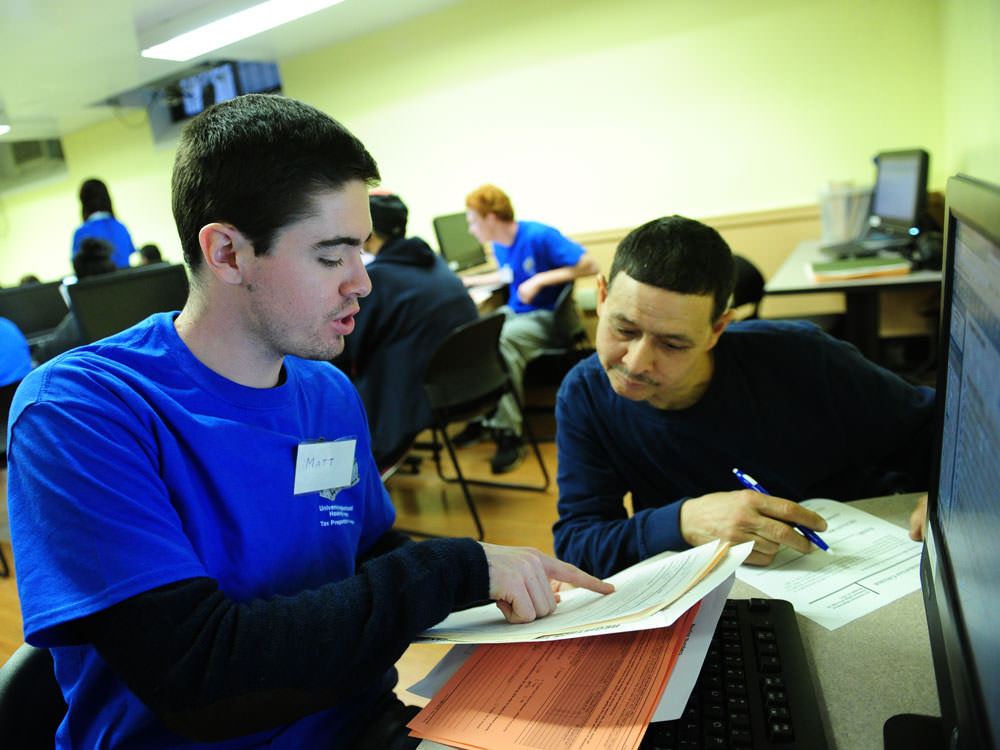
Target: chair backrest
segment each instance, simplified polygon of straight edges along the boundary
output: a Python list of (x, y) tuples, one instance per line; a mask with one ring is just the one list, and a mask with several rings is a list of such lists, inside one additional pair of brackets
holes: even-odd
[(87, 278), (67, 287), (71, 305), (85, 343), (89, 343), (129, 328), (154, 313), (178, 310), (184, 306), (188, 292), (188, 278), (183, 264), (156, 265), (125, 269), (112, 273)]
[(505, 316), (498, 311), (458, 327), (438, 346), (425, 371), (423, 385), (436, 420), (447, 423), (466, 419), (489, 410), (510, 387), (510, 381), (499, 350), (499, 339)]
[(764, 295), (765, 280), (759, 269), (748, 259), (739, 255), (733, 255), (736, 277), (733, 295), (733, 309), (748, 304), (752, 305), (752, 310), (748, 318), (757, 318), (759, 314), (759, 306)]
[(557, 298), (554, 310), (554, 321), (556, 336), (561, 341), (564, 348), (572, 348), (587, 342), (588, 337), (576, 307), (573, 295), (574, 287), (574, 282), (567, 282)]
[(18, 286), (0, 290), (0, 316), (11, 320), (22, 332), (31, 343), (54, 330), (59, 324), (68, 311), (67, 304), (60, 290), (63, 285), (60, 281)]
[(54, 747), (55, 734), (67, 708), (54, 674), (51, 653), (46, 649), (34, 647), (26, 643), (21, 645), (0, 669), (0, 748), (35, 748)]

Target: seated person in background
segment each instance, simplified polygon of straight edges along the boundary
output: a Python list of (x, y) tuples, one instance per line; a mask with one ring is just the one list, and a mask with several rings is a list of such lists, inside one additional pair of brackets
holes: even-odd
[(22, 286), (33, 284), (38, 284), (42, 282), (37, 275), (33, 274), (26, 274), (21, 277), (19, 281), (19, 285)]
[[(112, 259), (113, 247), (106, 241), (93, 236), (82, 240), (79, 251), (73, 257), (74, 272), (78, 281), (86, 278), (116, 271), (118, 268)], [(33, 356), (36, 363), (41, 364), (61, 353), (82, 344), (83, 339), (75, 317), (71, 310), (63, 318), (55, 330), (34, 346)]]
[(470, 539), (437, 539), (416, 543), (393, 531), (394, 509), (372, 459), (364, 411), (356, 390), (330, 361), (339, 354), (370, 283), (359, 253), (371, 230), (367, 187), (378, 179), (377, 164), (361, 143), (337, 122), (312, 107), (280, 96), (251, 94), (218, 103), (187, 123), (177, 148), (172, 181), (172, 206), (192, 284), (182, 311), (157, 314), (127, 330), (40, 366), (22, 382), (12, 406), (8, 499), (25, 639), (50, 650), (69, 711), (57, 734), (57, 747), (195, 748), (212, 741), (226, 748), (408, 748), (416, 745), (404, 723), (417, 711), (394, 698), (395, 664), (416, 635), (462, 605), (493, 598), (510, 621), (527, 621), (555, 610), (552, 582), (566, 581), (605, 593), (613, 588), (537, 550), (482, 544)]
[[(495, 272), (461, 277), (466, 286), (510, 284), (509, 302), (502, 308), (507, 316), (501, 334), (501, 350), (519, 398), (523, 399), (523, 375), (526, 364), (545, 349), (560, 345), (553, 315), (556, 300), (566, 284), (580, 277), (594, 275), (599, 269), (597, 262), (579, 244), (568, 239), (555, 228), (534, 221), (516, 221), (510, 198), (494, 185), (485, 185), (473, 191), (466, 199), (469, 230), (482, 244), (491, 243), (498, 268)], [(507, 395), (501, 401), (495, 414), (488, 420), (470, 423), (455, 438), (455, 445), (470, 445), (487, 438), (487, 427), (493, 431), (498, 448), (490, 464), (494, 473), (504, 473), (516, 467), (522, 456), (522, 417), (512, 396)]]
[(137, 252), (139, 257), (138, 266), (144, 266), (162, 263), (164, 262), (159, 248), (156, 244), (148, 243), (142, 246)]
[(16, 324), (6, 318), (0, 317), (0, 408), (3, 418), (0, 428), (2, 432), (0, 436), (0, 469), (6, 468), (6, 438), (7, 416), (14, 391), (19, 383), (31, 370), (33, 365), (30, 353), (28, 341)]
[(360, 394), (368, 416), (376, 464), (382, 469), (399, 457), (416, 435), (431, 425), (431, 409), (421, 383), (427, 364), (442, 340), (456, 328), (477, 318), (478, 311), (461, 280), (449, 269), (446, 262), (419, 237), (405, 237), (408, 209), (398, 196), (390, 194), (373, 194), (369, 197), (373, 234), (364, 242), (364, 249), (375, 257), (366, 267), (371, 281), (371, 292), (360, 304), (353, 333), (345, 339), (344, 352), (335, 361), (352, 379)]
[[(862, 357), (856, 348), (805, 322), (744, 321), (730, 324), (733, 263), (729, 247), (714, 229), (687, 218), (673, 216), (654, 220), (632, 231), (618, 246), (608, 279), (598, 277), (598, 323), (595, 354), (578, 364), (564, 379), (557, 397), (558, 519), (554, 526), (556, 555), (597, 575), (605, 576), (665, 550), (682, 549), (718, 538), (734, 543), (755, 541), (749, 563), (768, 564), (783, 544), (808, 553), (812, 545), (788, 524), (794, 522), (822, 532), (826, 521), (794, 501), (817, 497), (847, 500), (927, 488), (932, 446), (934, 389), (913, 386)], [(736, 467), (751, 474), (774, 497), (742, 489), (732, 471)], [(628, 516), (623, 497), (631, 493), (633, 514)]]
[(112, 259), (118, 268), (128, 268), (130, 264), (130, 257), (135, 250), (132, 239), (125, 225), (115, 217), (110, 195), (104, 182), (97, 179), (88, 179), (82, 183), (79, 194), (83, 224), (74, 231), (71, 258), (79, 252), (83, 239), (90, 237), (95, 237), (109, 242), (113, 249)]
[(19, 382), (32, 368), (32, 363), (28, 341), (16, 324), (6, 318), (0, 317), (0, 387)]

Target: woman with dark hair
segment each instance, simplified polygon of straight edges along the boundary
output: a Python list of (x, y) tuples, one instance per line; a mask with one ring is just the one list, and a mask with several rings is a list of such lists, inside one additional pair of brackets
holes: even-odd
[(82, 183), (79, 195), (83, 224), (77, 228), (74, 234), (71, 258), (75, 257), (79, 251), (83, 240), (92, 237), (104, 240), (113, 247), (112, 259), (118, 268), (127, 268), (130, 264), (130, 256), (135, 250), (132, 239), (126, 227), (115, 217), (110, 195), (106, 186), (101, 180), (91, 178)]

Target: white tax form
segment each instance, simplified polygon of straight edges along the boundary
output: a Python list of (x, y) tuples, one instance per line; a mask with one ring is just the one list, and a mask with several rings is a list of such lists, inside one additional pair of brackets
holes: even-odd
[(806, 556), (785, 546), (767, 567), (740, 566), (736, 577), (772, 597), (790, 601), (797, 612), (832, 631), (919, 588), (919, 565), (923, 544), (910, 540), (907, 530), (847, 504), (827, 499), (812, 499), (800, 503), (827, 519), (828, 529), (820, 534), (832, 549), (828, 552), (816, 549)]

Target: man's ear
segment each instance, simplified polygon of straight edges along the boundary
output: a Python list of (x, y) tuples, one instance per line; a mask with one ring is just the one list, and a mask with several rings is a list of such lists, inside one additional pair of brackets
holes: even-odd
[(718, 318), (712, 327), (710, 348), (714, 347), (725, 329), (734, 319), (735, 314), (733, 310), (730, 308)]
[(608, 284), (606, 278), (603, 273), (598, 273), (596, 277), (596, 311), (599, 318), (602, 313), (604, 304), (607, 298), (608, 290)]
[(199, 233), (199, 243), (205, 264), (219, 280), (231, 285), (243, 285), (243, 273), (241, 251), (246, 249), (249, 243), (236, 228), (224, 223), (214, 222), (202, 227)]

